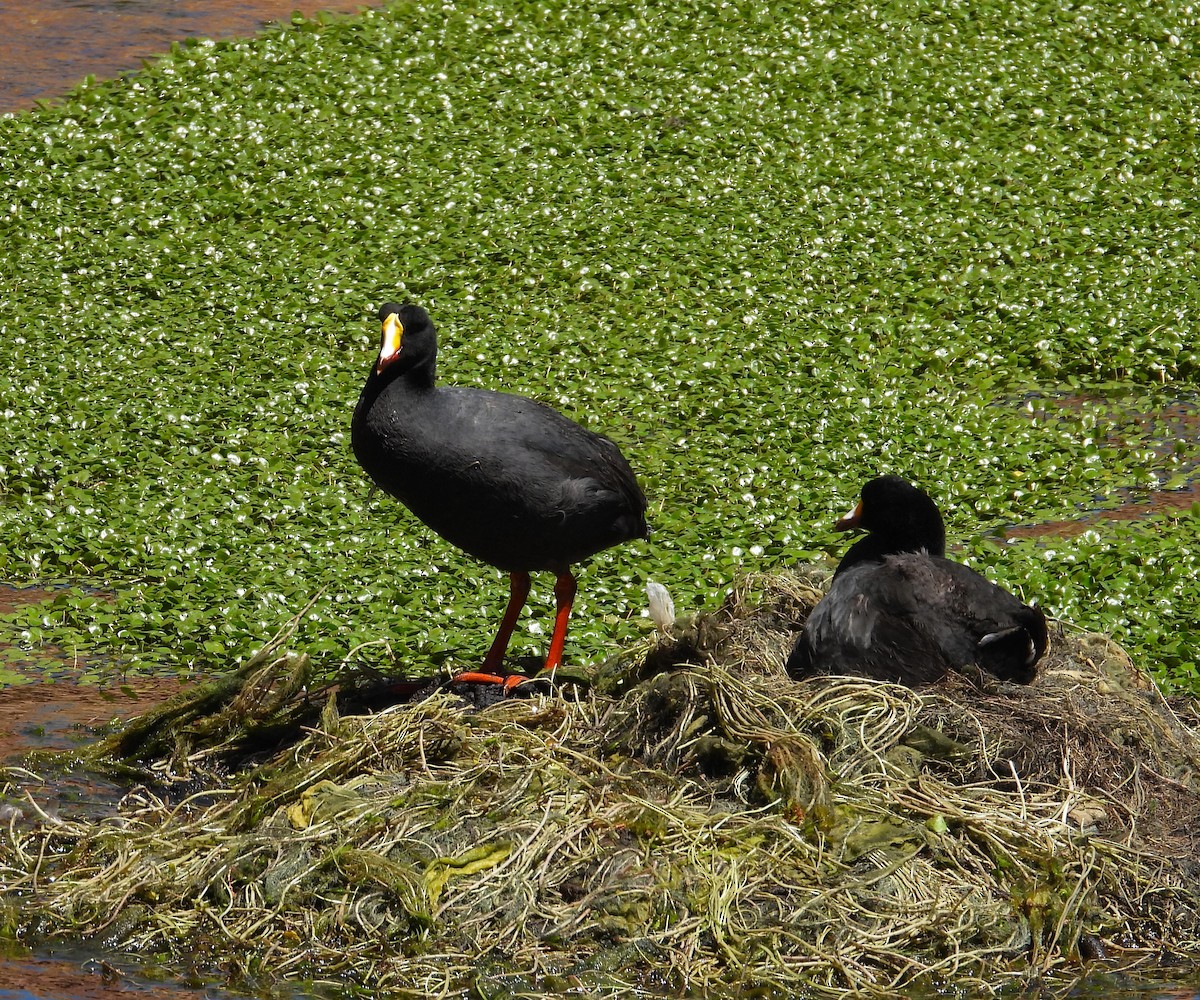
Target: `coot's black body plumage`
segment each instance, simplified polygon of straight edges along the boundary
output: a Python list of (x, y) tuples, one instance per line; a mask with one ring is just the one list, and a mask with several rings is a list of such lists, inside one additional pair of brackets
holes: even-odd
[(609, 547), (647, 535), (646, 500), (627, 461), (612, 441), (583, 427), (543, 404), (515, 395), (477, 388), (435, 385), (436, 333), (427, 312), (418, 306), (387, 303), (378, 311), (384, 334), (379, 359), (366, 381), (352, 420), (352, 446), (358, 461), (376, 485), (397, 499), (441, 537), (480, 560), (510, 572), (513, 592), (499, 635), (483, 666), (497, 670), (529, 586), (528, 573), (545, 570), (558, 574), (559, 613), (546, 668), (557, 667), (575, 586), (569, 566)]
[(862, 528), (870, 532), (847, 551), (824, 598), (814, 608), (788, 660), (787, 672), (797, 678), (818, 674), (850, 674), (913, 685), (937, 681), (949, 671), (973, 664), (1003, 679), (1028, 684), (1049, 641), (1044, 615), (967, 567), (944, 557), (945, 537), (941, 514), (927, 494), (897, 476), (884, 476), (865, 484), (858, 507), (838, 523), (838, 529)]

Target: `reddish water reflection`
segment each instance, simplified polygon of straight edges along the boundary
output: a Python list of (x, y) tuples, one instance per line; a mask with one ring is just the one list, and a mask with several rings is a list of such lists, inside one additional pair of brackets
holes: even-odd
[(1181, 475), (1187, 478), (1181, 487), (1167, 490), (1122, 490), (1107, 502), (1120, 504), (1082, 513), (1077, 518), (1031, 525), (1011, 526), (1003, 532), (1005, 538), (1076, 536), (1106, 521), (1135, 520), (1152, 515), (1187, 511), (1200, 501), (1200, 405), (1193, 401), (1177, 401), (1152, 412), (1144, 412), (1107, 400), (1085, 396), (1039, 398), (1038, 407), (1030, 414), (1037, 420), (1048, 420), (1065, 411), (1083, 412), (1096, 405), (1110, 411), (1110, 426), (1103, 436), (1105, 445), (1117, 448), (1128, 448), (1130, 439), (1138, 441), (1137, 447), (1150, 447), (1163, 460), (1156, 473), (1164, 482)]
[(112, 1000), (117, 996), (123, 995), (140, 1000), (211, 1000), (226, 993), (214, 993), (211, 989), (193, 988), (148, 982), (127, 972), (129, 963), (115, 957), (110, 960), (82, 957), (78, 960), (66, 960), (52, 957), (32, 956), (26, 959), (0, 961), (0, 1000), (11, 997), (17, 1000)]
[(1167, 514), (1189, 510), (1193, 504), (1200, 503), (1200, 480), (1182, 489), (1176, 490), (1151, 492), (1140, 498), (1132, 499), (1117, 508), (1091, 512), (1077, 519), (1048, 522), (1040, 524), (1008, 527), (1004, 532), (1005, 538), (1020, 538), (1050, 536), (1055, 537), (1071, 537), (1079, 535), (1103, 521), (1135, 520), (1155, 514)]
[[(10, 642), (0, 642), (0, 668), (17, 682), (0, 688), (0, 769), (10, 767), (20, 769), (9, 773), (9, 803), (31, 793), (42, 806), (53, 811), (63, 807), (85, 812), (104, 811), (124, 793), (122, 789), (84, 774), (55, 773), (40, 781), (39, 766), (27, 771), (23, 766), (30, 750), (67, 749), (91, 738), (100, 727), (145, 711), (179, 691), (185, 682), (175, 678), (147, 679), (104, 686), (77, 683), (88, 667), (86, 658), (49, 645), (28, 650)], [(9, 612), (24, 606), (49, 602), (57, 592), (53, 588), (18, 588), (0, 584), (0, 612)]]
[[(145, 710), (179, 690), (183, 683), (174, 679), (146, 680), (126, 685), (94, 686), (75, 683), (86, 667), (86, 660), (50, 646), (28, 651), (10, 643), (0, 642), (0, 666), (7, 674), (28, 677), (31, 682), (0, 688), (0, 817), (4, 823), (34, 822), (39, 810), (77, 814), (109, 813), (126, 789), (91, 775), (25, 760), (32, 750), (65, 749), (91, 737), (97, 728)], [(125, 994), (156, 1000), (188, 1000), (219, 995), (212, 990), (146, 980), (137, 962), (99, 950), (94, 954), (80, 947), (70, 958), (47, 954), (0, 958), (0, 1000), (11, 997), (26, 1000), (82, 1000)], [(57, 591), (51, 588), (22, 588), (0, 585), (0, 611), (10, 612), (24, 606), (52, 601)], [(151, 969), (151, 974), (160, 979), (163, 972)]]
[(0, 35), (0, 112), (31, 108), (35, 101), (63, 95), (88, 75), (106, 79), (141, 67), (143, 61), (168, 51), (172, 42), (189, 37), (225, 38), (254, 35), (266, 22), (285, 20), (297, 9), (309, 16), (322, 9), (343, 14), (382, 4), (380, 0), (306, 0), (61, 0), (0, 0), (0, 15), (4, 28)]

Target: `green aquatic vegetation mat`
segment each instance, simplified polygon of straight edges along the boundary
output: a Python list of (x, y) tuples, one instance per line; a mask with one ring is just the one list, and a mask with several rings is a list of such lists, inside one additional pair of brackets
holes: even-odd
[[(630, 457), (650, 498), (654, 539), (599, 556), (585, 572), (567, 658), (592, 663), (640, 633), (646, 579), (666, 584), (682, 611), (711, 605), (739, 573), (836, 553), (844, 542), (826, 529), (870, 476), (902, 472), (932, 491), (975, 563), (1061, 617), (1115, 634), (1161, 678), (1194, 685), (1200, 632), (1196, 512), (1097, 529), (1097, 540), (995, 550), (979, 541), (1007, 524), (1057, 520), (1195, 475), (1196, 435), (1163, 436), (1116, 414), (1197, 404), (1195, 197), (1200, 108), (1196, 13), (1188, 4), (940, 3), (690, 4), (399, 3), (349, 19), (297, 20), (254, 40), (184, 44), (140, 74), (79, 87), (62, 105), (0, 119), (0, 578), (99, 581), (116, 592), (111, 602), (81, 592), (7, 618), (16, 637), (176, 664), (223, 666), (300, 613), (298, 640), (326, 675), (349, 660), (425, 671), (431, 663), (476, 664), (504, 605), (504, 581), (434, 538), (384, 496), (371, 498), (348, 449), (348, 420), (375, 347), (374, 307), (408, 297), (427, 305), (442, 331), (442, 379), (530, 394), (611, 435)], [(513, 650), (539, 652), (549, 631), (549, 583), (539, 580)], [(1047, 420), (1030, 414), (1029, 395), (1080, 400)]]
[[(1116, 962), (1156, 959), (1166, 941), (1182, 962), (1200, 957), (1200, 916), (1194, 879), (1200, 751), (1192, 699), (1173, 707), (1106, 637), (1055, 630), (1041, 675), (1029, 688), (955, 674), (924, 691), (842, 677), (791, 683), (777, 661), (820, 592), (809, 579), (788, 575), (744, 582), (716, 612), (624, 649), (582, 688), (507, 700), (476, 712), (447, 692), (373, 713), (350, 712), (341, 692), (318, 696), (297, 687), (305, 656), (271, 652), (220, 699), (210, 686), (161, 710), (181, 740), (163, 744), (153, 711), (84, 755), (127, 755), (148, 780), (99, 820), (42, 813), (36, 801), (6, 789), (8, 822), (0, 832), (0, 872), (13, 908), (7, 926), (24, 940), (98, 938), (114, 948), (220, 966), (235, 984), (302, 978), (382, 996), (647, 995), (709, 996), (952, 993), (983, 995), (1033, 982), (1064, 990), (1078, 975), (1080, 955), (1106, 949)], [(230, 772), (230, 748), (303, 711), (308, 722), (253, 767)]]

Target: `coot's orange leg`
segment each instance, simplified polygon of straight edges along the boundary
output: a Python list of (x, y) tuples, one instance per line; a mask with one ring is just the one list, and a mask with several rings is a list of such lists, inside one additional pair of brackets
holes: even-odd
[(510, 577), (510, 599), (493, 643), (486, 655), (480, 670), (459, 674), (452, 679), (452, 683), (500, 683), (510, 688), (525, 679), (522, 675), (502, 676), (500, 672), (504, 657), (517, 621), (531, 589), (530, 575), (525, 572), (511, 572)]
[(499, 672), (513, 632), (521, 611), (528, 597), (531, 587), (530, 575), (525, 572), (511, 572), (510, 577), (510, 599), (494, 641), (485, 658), (481, 668), (482, 672), (495, 674)]
[(558, 576), (554, 590), (557, 606), (555, 623), (551, 641), (544, 667), (544, 671), (548, 672), (552, 678), (562, 659), (569, 617), (577, 588), (576, 580), (571, 573), (568, 571)]

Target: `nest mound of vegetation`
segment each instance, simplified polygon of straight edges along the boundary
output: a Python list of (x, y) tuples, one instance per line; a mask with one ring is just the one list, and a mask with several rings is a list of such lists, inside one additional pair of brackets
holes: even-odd
[[(992, 988), (1007, 978), (1068, 974), (1099, 953), (1200, 956), (1197, 841), (1200, 824), (1197, 718), (1172, 707), (1109, 639), (1056, 631), (1039, 679), (1027, 689), (962, 675), (921, 691), (852, 678), (787, 679), (782, 660), (819, 592), (811, 578), (789, 574), (749, 580), (724, 606), (599, 667), (590, 685), (476, 708), (447, 690), (367, 714), (346, 714), (346, 692), (313, 696), (303, 685), (303, 656), (266, 655), (214, 692), (166, 707), (157, 722), (140, 720), (101, 749), (131, 751), (130, 732), (163, 751), (153, 767), (162, 784), (133, 790), (109, 819), (77, 821), (37, 814), (11, 821), (0, 841), (0, 874), (9, 888), (6, 921), (24, 934), (99, 938), (116, 947), (221, 964), (229, 973), (368, 984), (373, 995), (513, 996), (562, 990), (697, 995), (752, 991), (885, 992), (923, 982)], [(233, 746), (261, 748), (286, 733), (300, 734), (266, 759), (218, 781)], [(201, 784), (184, 798), (162, 791), (173, 777)]]

